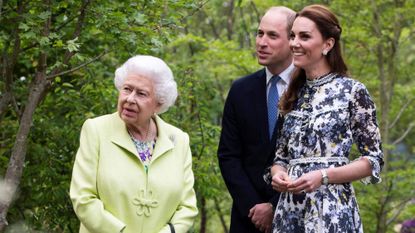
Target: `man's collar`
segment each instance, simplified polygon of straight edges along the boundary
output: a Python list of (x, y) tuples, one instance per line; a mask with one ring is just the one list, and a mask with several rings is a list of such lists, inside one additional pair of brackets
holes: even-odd
[(293, 64), (291, 63), (286, 69), (279, 74), (272, 74), (267, 67), (265, 67), (266, 77), (267, 85), (269, 81), (274, 75), (279, 75), (284, 82), (288, 84), (290, 82), (291, 76), (295, 68)]

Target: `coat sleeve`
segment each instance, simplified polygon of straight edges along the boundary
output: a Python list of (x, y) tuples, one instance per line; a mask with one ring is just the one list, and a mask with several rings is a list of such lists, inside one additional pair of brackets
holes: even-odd
[[(170, 221), (174, 228), (176, 233), (186, 233), (194, 223), (194, 220), (198, 213), (196, 201), (196, 195), (193, 187), (194, 185), (194, 175), (192, 169), (192, 156), (189, 144), (189, 137), (185, 132), (183, 141), (184, 145), (182, 152), (184, 156), (184, 164), (183, 189), (181, 201), (176, 210)], [(159, 233), (170, 233), (170, 228), (167, 224)]]
[(235, 104), (238, 99), (236, 95), (237, 90), (233, 86), (230, 91), (226, 100), (222, 120), (222, 128), (218, 150), (218, 156), (219, 164), (223, 178), (233, 199), (235, 205), (241, 216), (248, 216), (250, 208), (257, 204), (262, 202), (262, 200), (248, 176), (248, 175), (243, 165), (242, 145), (241, 134), (237, 120), (237, 113), (235, 110)]
[(92, 232), (98, 232), (102, 233), (111, 232), (120, 232), (126, 225), (105, 209), (103, 204), (99, 197), (97, 186), (97, 174), (99, 155), (99, 136), (92, 120), (87, 120), (82, 127), (80, 139), (80, 146), (77, 153), (73, 169), (72, 178), (70, 188), (70, 197), (76, 214), (82, 225)]

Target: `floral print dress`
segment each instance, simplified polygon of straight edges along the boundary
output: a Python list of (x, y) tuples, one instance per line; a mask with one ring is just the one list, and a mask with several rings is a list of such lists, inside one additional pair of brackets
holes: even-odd
[[(299, 94), (299, 98), (292, 111), (285, 115), (285, 119), (276, 148), (276, 155), (274, 163), (286, 168), (291, 179), (295, 179), (308, 172), (325, 168), (341, 166), (347, 164), (353, 142), (357, 144), (360, 155), (368, 159), (372, 167), (372, 175), (363, 179), (364, 184), (381, 182), (379, 174), (383, 165), (383, 154), (381, 148), (380, 134), (376, 120), (375, 106), (367, 90), (363, 84), (350, 78), (332, 73), (313, 81), (307, 80)], [(316, 191), (297, 195), (289, 192), (281, 193), (280, 199), (276, 209), (273, 224), (273, 233), (285, 232), (296, 233), (321, 233), (325, 232), (336, 233), (348, 233), (363, 232), (363, 229), (353, 188), (350, 182), (342, 184), (335, 184), (321, 185)]]
[(147, 172), (148, 174), (148, 168), (150, 164), (152, 157), (152, 153), (154, 149), (156, 143), (156, 139), (149, 141), (141, 141), (133, 137), (131, 133), (129, 133), (132, 140), (137, 150), (138, 156), (142, 162), (144, 166), (146, 174)]

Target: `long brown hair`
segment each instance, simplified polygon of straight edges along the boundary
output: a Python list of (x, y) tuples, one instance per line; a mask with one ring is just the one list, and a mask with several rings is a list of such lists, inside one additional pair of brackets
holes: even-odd
[[(322, 35), (323, 39), (333, 38), (335, 41), (333, 48), (327, 53), (326, 58), (330, 67), (331, 71), (343, 75), (347, 75), (347, 67), (344, 61), (341, 53), (340, 38), (342, 30), (339, 24), (337, 17), (332, 13), (330, 9), (323, 5), (314, 4), (304, 7), (301, 11), (296, 14), (296, 17), (304, 17), (309, 19), (315, 23), (319, 31)], [(298, 98), (298, 93), (303, 86), (306, 80), (306, 75), (304, 70), (298, 67), (294, 72), (290, 83), (285, 93), (282, 97), (280, 103), (280, 112), (284, 115), (292, 110), (293, 107)]]

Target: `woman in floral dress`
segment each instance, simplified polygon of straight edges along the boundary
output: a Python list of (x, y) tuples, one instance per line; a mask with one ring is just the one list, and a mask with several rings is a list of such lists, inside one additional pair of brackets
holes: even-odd
[[(342, 233), (363, 232), (363, 229), (356, 199), (351, 182), (359, 179), (366, 183), (379, 183), (383, 159), (380, 136), (376, 118), (375, 106), (365, 86), (361, 83), (347, 76), (347, 67), (341, 55), (340, 42), (341, 28), (336, 17), (327, 7), (320, 5), (312, 5), (306, 7), (296, 15), (290, 37), (290, 45), (297, 70), (287, 91), (280, 102), (280, 112), (285, 118), (276, 147), (276, 155), (269, 178), (274, 189), (282, 193), (276, 208), (273, 225), (273, 232), (297, 232), (318, 233), (325, 232)], [(360, 157), (349, 162), (352, 143), (356, 143)]]

